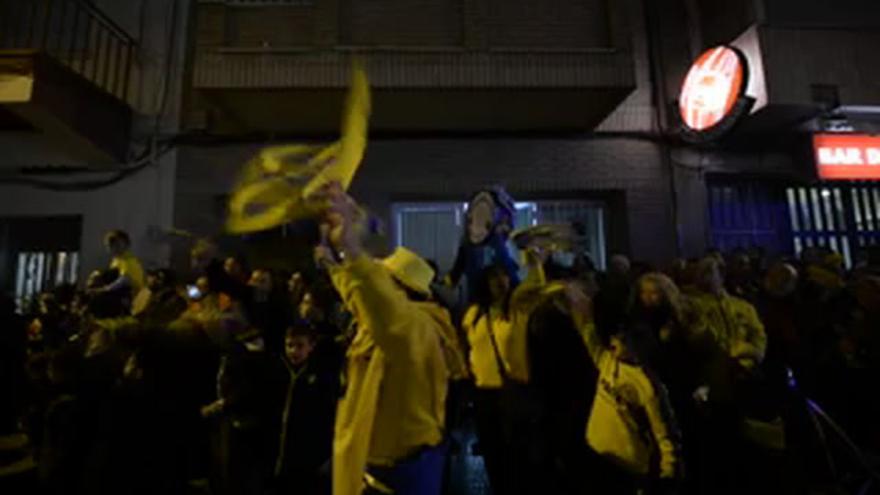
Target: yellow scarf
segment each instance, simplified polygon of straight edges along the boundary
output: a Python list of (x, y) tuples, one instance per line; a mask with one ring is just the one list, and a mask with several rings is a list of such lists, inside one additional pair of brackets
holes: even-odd
[(359, 62), (355, 62), (352, 71), (352, 79), (342, 123), (340, 140), (328, 146), (300, 144), (265, 148), (252, 160), (247, 163), (229, 201), (229, 214), (226, 228), (231, 233), (244, 233), (270, 229), (307, 216), (311, 211), (305, 199), (328, 183), (339, 182), (345, 190), (349, 186), (362, 160), (366, 146), (367, 125), (371, 106), (369, 84), (365, 70)]

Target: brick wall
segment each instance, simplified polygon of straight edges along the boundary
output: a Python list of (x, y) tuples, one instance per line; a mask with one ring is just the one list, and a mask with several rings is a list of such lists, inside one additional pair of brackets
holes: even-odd
[(760, 32), (762, 48), (763, 63), (766, 74), (770, 104), (795, 104), (809, 107), (813, 105), (812, 84), (830, 85), (838, 88), (841, 103), (845, 105), (879, 105), (880, 99), (880, 66), (877, 62), (877, 49), (880, 45), (880, 31), (818, 30), (763, 28)]
[[(659, 146), (647, 141), (624, 139), (438, 139), (375, 140), (370, 142), (366, 159), (353, 185), (352, 192), (375, 213), (389, 221), (391, 203), (397, 201), (464, 200), (479, 187), (502, 183), (517, 199), (597, 199), (606, 201), (610, 208), (609, 226), (610, 250), (631, 252), (637, 258), (662, 262), (674, 257), (675, 245), (668, 176), (662, 164)], [(175, 206), (175, 225), (200, 234), (212, 234), (222, 230), (223, 214), (222, 196), (228, 193), (241, 166), (258, 148), (249, 146), (181, 149)]]
[(340, 0), (340, 42), (345, 45), (432, 46), (459, 46), (463, 44), (463, 0)]
[(614, 19), (620, 6), (609, 0), (323, 0), (312, 6), (280, 6), (238, 8), (214, 4), (199, 4), (197, 12), (198, 17), (197, 42), (198, 46), (260, 46), (264, 41), (275, 47), (320, 45), (397, 46), (466, 46), (474, 48), (497, 47), (587, 48), (607, 48), (618, 45), (619, 33), (614, 33)]
[(314, 6), (277, 6), (232, 8), (221, 5), (205, 4), (199, 6), (195, 33), (198, 46), (202, 47), (221, 46), (250, 47), (270, 46), (275, 47), (303, 46), (313, 44), (316, 37), (316, 20), (318, 13)]
[(226, 20), (227, 7), (219, 4), (203, 4), (198, 6), (194, 34), (196, 44), (201, 47), (223, 46), (228, 44)]
[(738, 36), (757, 20), (759, 14), (754, 7), (756, 3), (751, 0), (695, 0), (699, 8), (701, 30), (703, 37), (704, 47), (727, 43), (734, 39)]
[[(464, 200), (479, 187), (500, 182), (519, 199), (583, 198), (604, 200), (611, 210), (609, 220), (609, 251), (628, 251), (638, 258), (663, 262), (675, 256), (675, 235), (668, 170), (663, 162), (661, 146), (646, 140), (605, 138), (594, 139), (452, 138), (375, 139), (370, 142), (367, 156), (353, 187), (353, 193), (379, 215), (388, 219), (391, 204), (396, 201), (431, 200)], [(607, 36), (632, 36), (624, 42), (626, 52), (632, 51), (638, 89), (600, 126), (599, 130), (628, 133), (650, 131), (653, 127), (653, 112), (641, 0), (616, 1), (608, 14), (618, 15), (625, 32), (597, 35), (599, 25), (611, 25), (602, 9), (605, 1), (536, 1), (512, 0), (494, 3), (495, 12), (512, 22), (521, 22), (519, 32), (546, 28), (550, 34), (536, 44), (546, 47), (556, 42), (586, 47)], [(203, 234), (218, 233), (223, 227), (223, 195), (228, 193), (242, 164), (259, 149), (256, 145), (205, 148), (189, 147), (181, 150), (175, 207), (177, 227)], [(465, 0), (443, 4), (464, 6), (467, 43), (476, 47), (488, 46), (485, 27), (490, 21), (490, 0)], [(374, 2), (387, 10), (390, 0), (351, 0), (364, 9)], [(532, 12), (548, 25), (527, 27)], [(452, 14), (436, 14), (437, 19), (448, 19)], [(529, 5), (548, 8), (543, 11), (528, 9)], [(584, 32), (575, 34), (572, 25)], [(339, 3), (341, 13), (347, 2)]]
[(586, 48), (607, 47), (611, 45), (609, 25), (609, 14), (607, 0), (487, 0), (488, 6), (487, 28), (490, 45), (508, 47), (547, 47)]
[(230, 16), (229, 25), (229, 33), (231, 44), (238, 46), (260, 46), (265, 42), (272, 46), (295, 46), (312, 44), (314, 37), (316, 8), (304, 6), (296, 7), (280, 7), (246, 8), (240, 9), (234, 16)]
[(832, 2), (825, 0), (763, 0), (767, 20), (773, 25), (791, 26), (867, 28), (874, 29), (880, 28), (880, 3), (875, 0), (836, 0)]

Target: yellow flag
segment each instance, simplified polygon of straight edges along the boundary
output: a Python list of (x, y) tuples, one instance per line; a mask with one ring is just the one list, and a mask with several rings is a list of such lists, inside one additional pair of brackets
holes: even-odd
[(244, 233), (270, 229), (310, 215), (305, 199), (329, 182), (339, 182), (344, 189), (348, 188), (362, 160), (366, 146), (368, 121), (371, 107), (370, 92), (367, 75), (361, 63), (355, 61), (352, 71), (352, 80), (342, 120), (340, 140), (327, 146), (298, 144), (265, 148), (253, 159), (246, 164), (230, 198), (227, 231), (234, 233)]

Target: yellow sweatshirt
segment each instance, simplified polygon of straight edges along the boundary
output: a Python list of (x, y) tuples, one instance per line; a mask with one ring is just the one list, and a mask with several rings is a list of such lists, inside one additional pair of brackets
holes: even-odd
[(330, 271), (334, 284), (358, 322), (358, 331), (349, 350), (346, 374), (346, 392), (338, 407), (334, 440), (333, 495), (358, 495), (362, 489), (362, 478), (367, 465), (391, 465), (425, 446), (435, 446), (443, 441), (445, 422), (445, 404), (449, 379), (461, 378), (466, 371), (463, 359), (447, 312), (434, 303), (413, 303), (394, 282), (386, 269), (373, 260), (362, 256)]
[[(502, 341), (506, 342), (510, 335), (510, 322), (500, 315), (493, 314), (483, 314), (478, 320), (481, 310), (477, 304), (469, 308), (463, 319), (463, 325), (469, 344), (469, 362), (475, 385), (479, 388), (485, 389), (502, 387), (503, 381), (498, 368), (498, 361), (495, 356), (493, 347), (488, 329), (488, 319), (492, 318), (492, 327), (500, 350)], [(505, 365), (509, 374), (509, 366), (503, 352), (501, 352), (501, 358)]]
[(698, 315), (701, 331), (708, 331), (716, 343), (732, 358), (738, 360), (745, 368), (751, 368), (762, 362), (766, 351), (767, 339), (764, 327), (754, 307), (747, 301), (731, 296), (725, 292), (718, 296), (706, 293), (698, 293), (690, 298), (692, 304)]
[(599, 378), (596, 394), (586, 430), (586, 440), (592, 449), (634, 474), (645, 476), (651, 471), (651, 459), (656, 454), (659, 458), (659, 477), (664, 478), (674, 478), (680, 470), (677, 431), (663, 385), (652, 381), (642, 367), (627, 363), (618, 358), (614, 352), (601, 345), (594, 323), (581, 324), (581, 333), (590, 354), (599, 372)]
[(145, 286), (145, 274), (141, 262), (129, 250), (111, 259), (110, 268), (118, 270), (120, 276), (127, 276), (130, 282), (132, 294), (135, 295)]
[(527, 328), (530, 315), (543, 299), (543, 293), (547, 287), (545, 276), (542, 268), (539, 263), (530, 269), (526, 278), (514, 291), (511, 298), (508, 318), (494, 311), (482, 315), (478, 305), (471, 306), (466, 313), (462, 322), (470, 346), (469, 361), (476, 385), (480, 388), (498, 388), (503, 385), (489, 331), (489, 319), (490, 319), (501, 359), (505, 366), (507, 375), (512, 379), (525, 384), (529, 381), (529, 369), (527, 343)]

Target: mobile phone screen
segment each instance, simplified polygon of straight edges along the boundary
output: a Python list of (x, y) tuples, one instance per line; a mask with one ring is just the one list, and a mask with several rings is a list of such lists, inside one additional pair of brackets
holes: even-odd
[(188, 286), (187, 287), (187, 294), (189, 298), (193, 299), (197, 299), (201, 297), (202, 296), (201, 292), (197, 286), (195, 285), (190, 285)]

